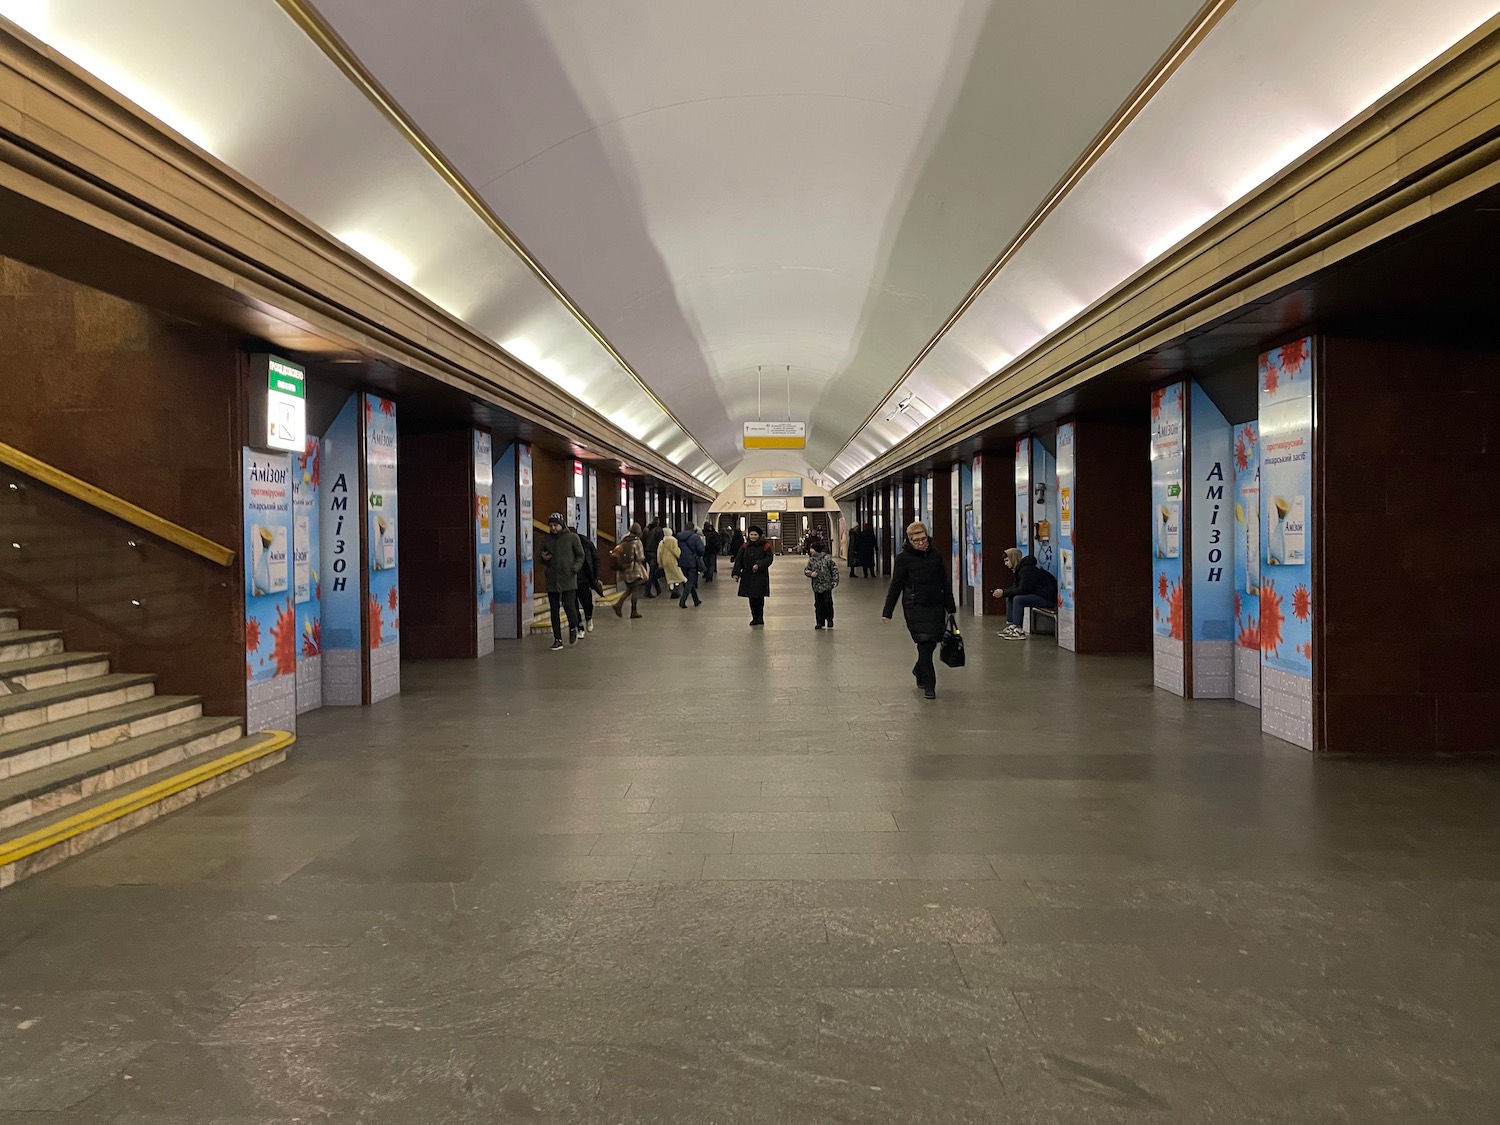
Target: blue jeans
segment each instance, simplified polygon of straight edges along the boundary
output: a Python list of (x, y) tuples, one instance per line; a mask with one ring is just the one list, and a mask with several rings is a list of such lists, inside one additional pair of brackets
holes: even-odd
[(1053, 608), (1054, 604), (1052, 599), (1033, 594), (1024, 594), (1008, 598), (1006, 615), (1008, 623), (1018, 628), (1022, 626), (1024, 619), (1024, 610), (1031, 607), (1046, 608)]
[(684, 608), (690, 596), (696, 605), (701, 601), (697, 592), (699, 573), (697, 569), (688, 569), (684, 571), (685, 580), (681, 586), (681, 594), (679, 600), (679, 605)]

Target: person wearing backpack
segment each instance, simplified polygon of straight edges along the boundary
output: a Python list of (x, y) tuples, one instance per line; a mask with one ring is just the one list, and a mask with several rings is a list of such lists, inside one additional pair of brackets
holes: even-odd
[(1055, 608), (1057, 604), (1058, 581), (1051, 573), (1040, 566), (1034, 555), (1022, 553), (1021, 549), (1013, 547), (1005, 551), (1005, 563), (1013, 573), (1015, 581), (1011, 587), (992, 591), (992, 597), (1005, 600), (1007, 624), (997, 635), (1009, 640), (1024, 640), (1029, 635), (1020, 628), (1027, 608)]
[(699, 573), (703, 566), (706, 552), (706, 546), (702, 537), (692, 525), (676, 534), (676, 539), (679, 549), (678, 566), (683, 578), (679, 600), (679, 608), (687, 609), (687, 601), (690, 596), (695, 607), (701, 605), (701, 599), (698, 594)]
[(834, 628), (834, 613), (833, 590), (840, 582), (839, 566), (826, 549), (820, 537), (810, 536), (807, 541), (809, 559), (803, 574), (810, 579), (814, 597), (816, 630), (830, 629)]
[(627, 597), (631, 603), (631, 619), (640, 619), (643, 615), (639, 612), (638, 603), (639, 592), (647, 577), (641, 525), (632, 522), (628, 533), (609, 554), (618, 578), (626, 584), (626, 592), (612, 605), (616, 617), (623, 617), (623, 607)]

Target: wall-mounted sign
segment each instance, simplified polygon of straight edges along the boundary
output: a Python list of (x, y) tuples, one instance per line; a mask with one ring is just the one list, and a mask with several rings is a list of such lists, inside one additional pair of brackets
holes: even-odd
[(744, 481), (745, 493), (746, 497), (800, 497), (802, 493), (802, 477), (746, 477)]
[(253, 387), (252, 404), (259, 447), (302, 454), (306, 447), (306, 402), (305, 371), (301, 366), (270, 354), (258, 354), (251, 357)]
[(745, 449), (804, 449), (806, 445), (806, 423), (789, 421), (777, 422), (758, 422), (744, 422), (743, 445)]
[(572, 497), (582, 499), (585, 495), (585, 482), (584, 463), (579, 460), (574, 460), (572, 471)]

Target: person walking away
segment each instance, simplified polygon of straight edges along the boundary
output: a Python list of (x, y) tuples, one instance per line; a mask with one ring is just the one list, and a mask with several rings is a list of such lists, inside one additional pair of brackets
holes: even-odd
[(562, 514), (554, 512), (548, 518), (548, 532), (542, 536), (538, 548), (538, 558), (544, 563), (554, 641), (551, 647), (554, 651), (563, 649), (560, 609), (565, 609), (569, 627), (568, 645), (576, 644), (579, 637), (580, 618), (577, 593), (580, 572), (584, 562), (584, 551), (578, 536), (564, 526)]
[(814, 597), (816, 630), (832, 629), (834, 625), (834, 613), (833, 590), (840, 582), (840, 569), (836, 561), (825, 549), (820, 538), (813, 535), (808, 541), (809, 559), (803, 573), (810, 579)]
[(662, 574), (658, 564), (657, 552), (662, 538), (662, 524), (654, 519), (647, 527), (644, 540), (648, 573), (645, 595), (648, 599), (655, 598), (662, 578)]
[(774, 553), (770, 543), (763, 540), (763, 531), (759, 526), (751, 525), (744, 545), (736, 556), (731, 575), (739, 580), (738, 596), (748, 599), (751, 613), (750, 626), (764, 626), (764, 604), (770, 590), (768, 571), (774, 559)]
[(611, 558), (618, 576), (626, 585), (626, 591), (613, 606), (616, 617), (623, 617), (623, 607), (627, 597), (630, 602), (632, 619), (640, 619), (642, 615), (638, 608), (638, 595), (647, 578), (644, 547), (642, 540), (643, 531), (639, 523), (632, 523), (628, 533), (611, 552)]
[(745, 537), (737, 526), (732, 529), (731, 535), (729, 538), (729, 549), (728, 553), (731, 560), (731, 569), (737, 559), (744, 545)]
[(662, 538), (657, 549), (657, 566), (672, 598), (677, 596), (679, 588), (684, 582), (679, 560), (681, 547), (670, 526), (664, 525)]
[(851, 579), (856, 577), (856, 568), (860, 555), (860, 528), (851, 525), (846, 537), (846, 560), (849, 566)]
[(678, 565), (683, 577), (679, 600), (679, 608), (687, 609), (687, 602), (690, 596), (695, 607), (701, 604), (698, 589), (699, 574), (704, 565), (706, 554), (706, 545), (702, 537), (694, 527), (690, 526), (677, 534), (676, 539), (679, 551)]
[(872, 525), (867, 522), (860, 531), (860, 564), (865, 577), (874, 577), (876, 557), (878, 548), (878, 539)]
[(603, 596), (604, 592), (600, 579), (599, 560), (597, 546), (591, 538), (578, 532), (578, 528), (569, 526), (569, 531), (579, 535), (579, 540), (584, 552), (584, 562), (579, 574), (577, 595), (583, 622), (583, 633), (590, 633), (594, 631), (594, 598), (596, 594)]
[(1021, 628), (1027, 608), (1056, 608), (1058, 588), (1056, 577), (1040, 566), (1034, 555), (1023, 554), (1019, 548), (1013, 547), (1005, 550), (1005, 561), (1015, 580), (1011, 587), (991, 591), (992, 596), (1005, 601), (1007, 626), (996, 635), (1009, 640), (1024, 640), (1029, 635)]
[(703, 538), (705, 546), (703, 561), (703, 581), (712, 583), (716, 574), (718, 557), (722, 551), (723, 545), (722, 538), (714, 527), (711, 521), (706, 521), (703, 531)]
[(901, 600), (906, 626), (917, 647), (917, 659), (911, 673), (927, 699), (935, 699), (936, 673), (932, 657), (944, 633), (947, 615), (957, 613), (948, 564), (933, 547), (925, 524), (917, 520), (907, 527), (905, 544), (896, 559), (882, 614), (883, 621), (889, 624), (897, 598)]

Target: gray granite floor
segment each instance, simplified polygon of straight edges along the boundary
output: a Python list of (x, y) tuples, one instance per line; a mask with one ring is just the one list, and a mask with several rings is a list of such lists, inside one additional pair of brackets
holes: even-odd
[(785, 564), (761, 631), (724, 581), (707, 587), (701, 610), (648, 601), (642, 622), (604, 616), (582, 648), (553, 654), (537, 639), (476, 663), (408, 665), (401, 697), (372, 709), (312, 714), (288, 765), (0, 895), (0, 1121), (10, 1125), (550, 1122), (787, 1125), (791, 1123), (1492, 1122), (1500, 1118), (1499, 772), (1486, 763), (1320, 760), (1259, 734), (1257, 713), (1230, 703), (1187, 704), (1152, 690), (1145, 658), (1072, 658), (1045, 639), (1011, 644), (972, 624), (969, 668), (942, 672), (935, 703), (913, 691), (905, 631), (878, 624), (878, 583), (844, 580), (835, 632), (816, 633), (801, 576)]

